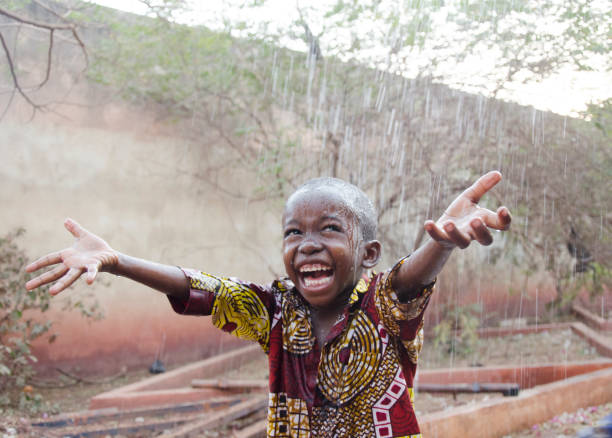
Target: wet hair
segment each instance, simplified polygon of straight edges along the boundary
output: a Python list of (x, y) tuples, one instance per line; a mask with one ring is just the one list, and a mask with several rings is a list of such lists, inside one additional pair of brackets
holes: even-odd
[(300, 193), (304, 192), (330, 189), (338, 194), (343, 200), (345, 204), (357, 219), (364, 239), (368, 241), (376, 239), (377, 225), (377, 215), (376, 210), (372, 202), (364, 192), (356, 186), (346, 181), (337, 178), (329, 177), (322, 177), (309, 180), (297, 188), (290, 198)]

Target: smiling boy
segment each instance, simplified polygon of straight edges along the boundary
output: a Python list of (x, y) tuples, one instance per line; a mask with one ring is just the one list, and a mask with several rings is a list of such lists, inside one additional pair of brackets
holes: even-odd
[(128, 277), (166, 293), (176, 313), (212, 316), (213, 325), (242, 338), (257, 341), (268, 355), (270, 373), (268, 419), (268, 437), (419, 437), (420, 433), (412, 405), (414, 376), (422, 341), (422, 319), (437, 275), (455, 247), (466, 248), (473, 239), (484, 245), (493, 242), (489, 228), (507, 230), (511, 220), (508, 209), (501, 207), (495, 213), (477, 205), (480, 198), (502, 179), (500, 172), (490, 172), (480, 178), (451, 204), (437, 222), (426, 221), (424, 226), (432, 239), (409, 257), (402, 259), (386, 272), (364, 276), (365, 272), (377, 265), (382, 247), (376, 239), (376, 212), (368, 198), (356, 187), (338, 179), (324, 178), (308, 181), (288, 198), (283, 215), (283, 260), (288, 278), (277, 280), (266, 286), (262, 286), (134, 258), (115, 251), (107, 243), (68, 219), (65, 227), (78, 239), (72, 247), (43, 257), (26, 267), (29, 272), (54, 264), (59, 266), (26, 283), (27, 290), (57, 280), (49, 292), (58, 294), (86, 271), (88, 283), (92, 283), (100, 270)]

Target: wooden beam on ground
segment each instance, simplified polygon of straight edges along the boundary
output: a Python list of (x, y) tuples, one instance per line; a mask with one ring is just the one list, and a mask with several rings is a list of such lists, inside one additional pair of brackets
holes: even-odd
[(612, 331), (612, 319), (605, 319), (602, 317), (591, 312), (578, 304), (574, 303), (572, 306), (572, 311), (589, 326), (597, 330), (602, 331)]
[(196, 379), (192, 380), (191, 385), (192, 388), (205, 388), (228, 389), (255, 390), (268, 390), (268, 380), (229, 380), (224, 378), (222, 379)]
[(35, 429), (43, 434), (39, 436), (53, 438), (57, 437), (66, 438), (85, 438), (98, 437), (134, 435), (139, 436), (145, 431), (152, 432), (161, 431), (180, 426), (191, 420), (185, 417), (168, 420), (164, 420), (146, 421), (140, 424), (134, 424), (119, 426), (103, 426), (99, 425), (85, 426), (77, 426), (69, 430), (65, 428), (54, 430), (45, 430)]
[(418, 384), (447, 384), (481, 382), (500, 383), (518, 383), (522, 390), (536, 386), (546, 384), (571, 377), (607, 368), (612, 368), (612, 359), (600, 359), (591, 361), (559, 363), (522, 366), (515, 365), (480, 367), (451, 368), (447, 369), (424, 370), (419, 372)]
[(419, 420), (423, 436), (429, 438), (443, 438), (463, 436), (473, 438), (487, 438), (500, 437), (515, 433), (547, 420), (564, 412), (571, 412), (581, 408), (608, 403), (612, 398), (612, 367), (543, 385), (527, 390), (522, 390), (518, 397), (501, 397), (457, 407), (452, 409), (423, 415)]
[(267, 427), (268, 421), (265, 419), (254, 423), (249, 426), (234, 433), (233, 438), (265, 438), (267, 433)]
[(188, 402), (224, 395), (219, 393), (215, 394), (213, 390), (207, 391), (186, 390), (179, 395), (175, 388), (182, 388), (195, 378), (212, 378), (229, 370), (237, 368), (243, 364), (263, 355), (261, 348), (256, 344), (211, 357), (207, 359), (186, 365), (175, 370), (170, 371), (97, 395), (90, 400), (90, 409), (117, 407), (121, 408), (165, 404), (171, 403), (175, 401)]
[(582, 323), (578, 322), (572, 324), (572, 330), (577, 334), (588, 342), (592, 346), (596, 349), (598, 353), (609, 358), (612, 358), (612, 341), (606, 337), (598, 333), (589, 327)]
[(244, 395), (238, 395), (215, 398), (195, 403), (181, 403), (165, 405), (147, 408), (126, 409), (112, 408), (108, 408), (96, 410), (90, 410), (66, 413), (46, 418), (33, 420), (30, 424), (34, 427), (46, 428), (49, 430), (53, 428), (70, 427), (97, 423), (112, 420), (124, 420), (129, 418), (177, 414), (184, 414), (201, 412), (205, 411), (209, 412), (226, 408), (244, 401), (247, 397)]
[(259, 410), (267, 407), (268, 401), (268, 397), (256, 397), (240, 403), (225, 410), (216, 412), (212, 414), (206, 419), (192, 422), (178, 429), (160, 436), (160, 438), (181, 438), (193, 433), (197, 433), (204, 430), (217, 428), (226, 425), (232, 421), (248, 415)]

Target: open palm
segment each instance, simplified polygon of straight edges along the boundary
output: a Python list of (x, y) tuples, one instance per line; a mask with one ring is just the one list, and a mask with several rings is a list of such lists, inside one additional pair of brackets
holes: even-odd
[(489, 228), (500, 230), (505, 230), (509, 228), (511, 221), (510, 211), (505, 207), (498, 208), (496, 212), (480, 207), (478, 203), (482, 197), (501, 180), (501, 173), (493, 171), (482, 176), (471, 186), (455, 199), (436, 222), (429, 220), (425, 222), (424, 227), (431, 237), (443, 246), (466, 248), (474, 239), (485, 246), (492, 243), (493, 239)]
[(25, 288), (29, 290), (58, 280), (49, 290), (52, 295), (56, 295), (76, 281), (83, 273), (87, 272), (86, 282), (92, 284), (99, 270), (117, 264), (117, 254), (104, 240), (83, 228), (77, 222), (67, 218), (64, 224), (67, 230), (71, 232), (77, 240), (71, 247), (52, 253), (40, 258), (27, 266), (26, 271), (32, 272), (48, 266), (58, 265), (52, 269), (27, 282)]

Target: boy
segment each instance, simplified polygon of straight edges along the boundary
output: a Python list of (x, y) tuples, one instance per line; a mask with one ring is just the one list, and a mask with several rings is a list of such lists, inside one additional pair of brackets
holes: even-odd
[(454, 247), (466, 248), (473, 239), (484, 245), (493, 242), (489, 228), (506, 230), (511, 222), (510, 212), (502, 206), (495, 213), (477, 206), (479, 199), (501, 179), (500, 172), (490, 172), (480, 178), (452, 203), (437, 222), (426, 221), (424, 226), (432, 239), (412, 255), (401, 260), (389, 271), (363, 279), (363, 272), (376, 266), (382, 247), (376, 239), (376, 211), (364, 193), (353, 185), (334, 178), (321, 178), (309, 181), (288, 198), (283, 217), (283, 260), (288, 278), (276, 281), (265, 287), (141, 260), (118, 253), (100, 238), (90, 233), (71, 220), (66, 221), (66, 228), (78, 239), (72, 247), (43, 257), (26, 267), (29, 272), (55, 263), (59, 266), (26, 283), (27, 290), (58, 280), (50, 289), (51, 295), (59, 293), (87, 271), (87, 283), (93, 282), (99, 270), (115, 273), (143, 283), (167, 294), (174, 310), (182, 314), (211, 315), (215, 325), (242, 338), (257, 341), (268, 355), (270, 368), (268, 423), (268, 437), (391, 437), (421, 437), (412, 406), (412, 389), (418, 355), (422, 342), (422, 319), (435, 279)]

